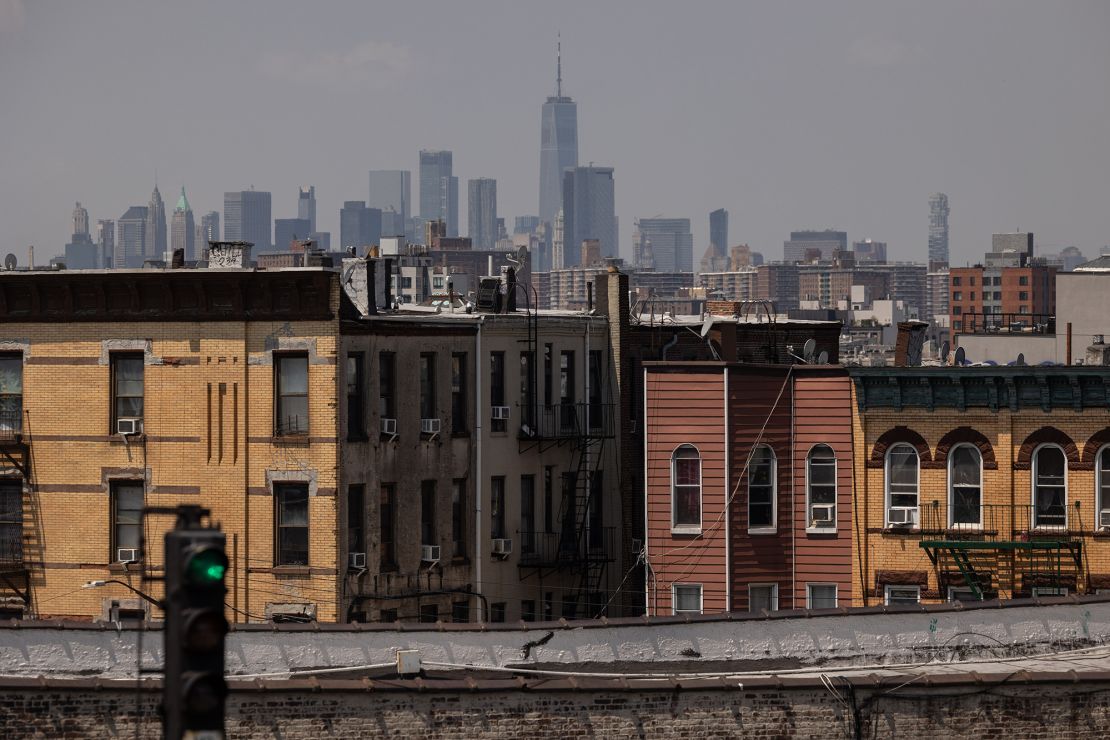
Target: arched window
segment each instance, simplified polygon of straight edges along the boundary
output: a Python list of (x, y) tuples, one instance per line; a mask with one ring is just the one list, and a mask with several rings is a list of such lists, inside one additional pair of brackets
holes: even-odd
[(919, 500), (919, 458), (917, 450), (909, 444), (900, 443), (894, 445), (889, 449), (886, 457), (887, 523), (896, 526), (913, 525), (917, 523)]
[(1096, 459), (1096, 490), (1098, 514), (1097, 525), (1101, 528), (1110, 528), (1110, 445), (1103, 447), (1099, 452)]
[(748, 530), (774, 530), (776, 526), (776, 460), (772, 449), (766, 445), (758, 445), (752, 452), (748, 467)]
[(674, 529), (700, 530), (701, 524), (701, 460), (699, 451), (691, 445), (680, 445), (672, 454), (672, 525)]
[(1034, 517), (1033, 526), (1038, 527), (1065, 527), (1067, 515), (1066, 508), (1066, 482), (1067, 462), (1063, 449), (1054, 445), (1044, 445), (1035, 451), (1033, 457), (1033, 499)]
[(949, 525), (955, 528), (965, 527), (972, 528), (981, 526), (982, 522), (981, 504), (982, 482), (982, 459), (978, 448), (969, 444), (960, 444), (953, 448), (949, 454)]
[(815, 529), (836, 530), (836, 509), (837, 487), (836, 483), (837, 467), (835, 454), (829, 445), (819, 444), (812, 448), (807, 457), (807, 529)]

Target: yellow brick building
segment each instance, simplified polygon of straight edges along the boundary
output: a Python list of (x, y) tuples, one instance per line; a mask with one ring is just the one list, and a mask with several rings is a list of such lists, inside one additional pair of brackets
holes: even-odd
[(1110, 587), (1110, 409), (1110, 368), (1058, 367), (895, 368), (853, 368), (855, 538), (854, 592), (859, 605), (1094, 593)]

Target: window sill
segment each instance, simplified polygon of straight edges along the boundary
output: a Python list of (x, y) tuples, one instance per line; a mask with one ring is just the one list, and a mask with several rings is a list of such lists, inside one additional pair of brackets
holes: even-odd
[(778, 534), (777, 526), (772, 527), (759, 527), (749, 528), (746, 532), (750, 535), (773, 535)]
[(671, 535), (689, 536), (702, 534), (702, 528), (699, 526), (673, 526), (671, 530)]
[(114, 444), (146, 443), (146, 436), (145, 432), (140, 434), (127, 434), (127, 435), (115, 433), (109, 435), (109, 441)]
[(880, 531), (884, 534), (899, 535), (914, 535), (916, 536), (921, 534), (921, 529), (917, 526), (907, 526), (886, 524)]
[(806, 527), (806, 534), (836, 534), (838, 530), (836, 527)]
[(142, 564), (138, 562), (123, 563), (121, 562), (113, 562), (108, 565), (108, 572), (115, 574), (139, 574), (142, 570)]
[(365, 435), (361, 434), (359, 435), (349, 435), (346, 440), (347, 442), (352, 443), (363, 443), (369, 441), (369, 437)]
[(270, 442), (274, 445), (299, 446), (310, 446), (309, 437), (307, 434), (301, 435), (273, 435)]
[(274, 566), (270, 573), (275, 576), (309, 576), (311, 572), (310, 566), (295, 566), (286, 565), (282, 566)]

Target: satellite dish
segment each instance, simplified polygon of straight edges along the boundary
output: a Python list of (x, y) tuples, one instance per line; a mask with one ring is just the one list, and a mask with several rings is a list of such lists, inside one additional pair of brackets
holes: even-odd
[(807, 364), (812, 364), (814, 353), (816, 349), (816, 344), (815, 339), (811, 338), (805, 341), (803, 348), (803, 358)]
[(828, 351), (822, 350), (818, 356), (817, 360), (817, 364), (822, 365), (828, 364)]
[(1024, 353), (1019, 353), (1016, 362), (1017, 366), (1025, 366), (1026, 364)]
[(705, 318), (700, 331), (700, 335), (702, 339), (706, 338), (714, 323), (714, 317), (711, 315)]
[(15, 255), (10, 253), (5, 256), (4, 263), (5, 269), (10, 271), (15, 269), (17, 265), (17, 259)]
[(520, 245), (517, 251), (517, 259), (522, 265), (526, 263), (529, 253), (528, 247), (524, 245)]
[(966, 355), (965, 351), (963, 347), (959, 347), (956, 351), (955, 356), (955, 364), (958, 366), (962, 366), (966, 364)]
[(948, 359), (950, 354), (950, 345), (949, 341), (945, 340), (942, 344), (941, 349), (941, 357), (942, 363), (947, 364)]

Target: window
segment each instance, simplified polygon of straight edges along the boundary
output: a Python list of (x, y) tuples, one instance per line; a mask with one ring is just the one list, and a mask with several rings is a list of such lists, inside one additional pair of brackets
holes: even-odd
[(955, 301), (961, 301), (962, 299), (962, 292), (960, 291), (955, 291), (952, 295), (952, 300)]
[(576, 508), (573, 504), (577, 492), (578, 478), (577, 471), (562, 472), (561, 481), (562, 517), (559, 541), (560, 556), (573, 555), (578, 552), (578, 525), (576, 517)]
[(492, 477), (491, 482), (491, 537), (495, 539), (505, 538), (505, 477)]
[(1046, 597), (1063, 597), (1068, 595), (1068, 590), (1066, 587), (1036, 586), (1031, 588), (1031, 596), (1035, 598)]
[(347, 541), (348, 551), (365, 553), (364, 521), (365, 487), (361, 484), (350, 484), (348, 488), (347, 512), (348, 520), (348, 537)]
[(519, 387), (519, 396), (520, 418), (521, 424), (533, 429), (535, 424), (534, 419), (535, 395), (535, 385), (533, 375), (533, 368), (534, 352), (521, 351), (519, 357), (520, 366)]
[[(490, 352), (490, 403), (492, 407), (501, 407), (505, 405), (505, 357), (504, 352)], [(491, 421), (491, 433), (505, 433), (507, 426), (506, 420), (494, 417)]]
[(536, 604), (535, 600), (521, 600), (521, 617), (522, 621), (529, 622), (535, 621), (536, 617)]
[(383, 569), (391, 569), (396, 567), (395, 537), (395, 517), (396, 511), (395, 488), (393, 484), (382, 484), (380, 494), (379, 514), (380, 522), (380, 564)]
[[(976, 300), (976, 293), (975, 291), (971, 291), (969, 295), (969, 300), (973, 302)], [(971, 283), (974, 284), (974, 282)]]
[[(144, 484), (140, 481), (121, 481), (111, 483), (112, 535), (110, 562), (118, 562), (122, 560), (138, 560), (142, 531), (141, 516), (144, 500)], [(120, 555), (120, 549), (134, 550), (134, 557)]]
[(549, 343), (544, 345), (544, 405), (550, 407), (553, 402), (553, 345)]
[(887, 508), (887, 525), (912, 525), (917, 523), (919, 492), (919, 457), (916, 449), (908, 444), (903, 443), (892, 445), (886, 456)]
[(393, 623), (398, 621), (398, 613), (397, 609), (380, 609), (379, 614), (379, 621), (383, 623)]
[(1098, 513), (1096, 523), (1101, 528), (1110, 527), (1110, 446), (1106, 446), (1100, 450), (1096, 459), (1096, 492)]
[(575, 397), (575, 374), (574, 351), (565, 350), (560, 353), (560, 378), (559, 382), (560, 402), (562, 410), (560, 423), (563, 430), (575, 430), (577, 423), (576, 409), (574, 405)]
[(543, 603), (543, 617), (544, 621), (550, 621), (553, 619), (554, 611), (554, 592), (545, 592)]
[(672, 528), (676, 530), (682, 529), (700, 531), (701, 527), (701, 463), (700, 454), (696, 448), (691, 445), (680, 445), (672, 454)]
[(440, 275), (435, 275), (432, 279), (432, 284), (434, 289), (443, 289), (445, 286), (445, 278)]
[(811, 583), (807, 585), (807, 609), (821, 609), (836, 608), (838, 604), (837, 584), (817, 584)]
[(604, 471), (600, 469), (586, 474), (589, 476), (590, 492), (587, 515), (587, 523), (588, 547), (594, 551), (603, 549), (605, 541), (604, 534), (603, 475)]
[(420, 516), (421, 532), (421, 545), (438, 545), (435, 522), (436, 508), (436, 480), (423, 480), (421, 484), (421, 512)]
[(749, 498), (748, 513), (748, 530), (774, 530), (776, 526), (776, 459), (770, 447), (766, 445), (759, 445), (753, 450), (748, 465), (748, 494)]
[(958, 445), (952, 449), (949, 455), (949, 498), (950, 526), (954, 528), (978, 528), (981, 524), (981, 456), (979, 450), (971, 445)]
[(919, 604), (920, 600), (921, 586), (885, 585), (885, 605)]
[(453, 557), (466, 557), (466, 479), (455, 479), (453, 483), (452, 496), (452, 527)]
[[(957, 316), (962, 315), (962, 307), (957, 305), (958, 306), (953, 306), (952, 310), (953, 314)], [(960, 322), (956, 322), (957, 324)]]
[(347, 421), (348, 427), (347, 436), (349, 440), (361, 440), (366, 438), (365, 405), (364, 355), (360, 353), (348, 353), (347, 358)]
[(1020, 301), (1027, 301), (1028, 299), (1028, 291), (1019, 291), (1019, 292), (1018, 296)]
[[(952, 328), (957, 331), (962, 329), (962, 321), (952, 321)], [(955, 307), (955, 314), (959, 316), (959, 307)]]
[(276, 508), (275, 566), (307, 566), (309, 562), (308, 541), (309, 514), (308, 505), (308, 485), (303, 483), (274, 483), (274, 492)]
[(451, 387), (452, 401), (452, 434), (466, 434), (468, 430), (467, 405), (467, 353), (453, 353), (452, 358), (452, 383)]
[(142, 419), (144, 414), (144, 358), (142, 353), (115, 353), (110, 356), (112, 383), (112, 420), (111, 433), (117, 433), (119, 419), (129, 418)]
[(969, 276), (969, 285), (971, 286), (975, 286), (976, 284), (976, 280), (975, 276)]
[[(1001, 301), (1002, 297), (1002, 293), (996, 290), (993, 294), (993, 300), (997, 301)], [(988, 299), (985, 292), (984, 294), (984, 300)]]
[(1030, 313), (1029, 306), (1027, 305), (1020, 305), (1019, 308), (1019, 314), (1028, 314)]
[(439, 418), (437, 414), (436, 393), (435, 361), (436, 357), (434, 353), (421, 353), (420, 358), (419, 372), (420, 384), (420, 405), (421, 419), (435, 419)]
[(961, 277), (957, 276), (953, 276), (952, 278), (951, 276), (951, 285), (954, 286), (960, 286), (961, 284)]
[(452, 623), (467, 623), (469, 620), (469, 605), (467, 601), (457, 601), (452, 603)]
[(553, 466), (545, 466), (544, 473), (543, 509), (544, 521), (544, 532), (549, 533), (554, 533), (553, 490), (554, 471)]
[[(23, 364), (22, 355), (0, 355), (0, 437), (21, 433), (22, 407), (22, 370)], [(140, 405), (141, 403), (141, 386), (140, 388)]]
[(588, 379), (590, 384), (588, 402), (589, 425), (591, 429), (599, 429), (603, 427), (602, 385), (602, 374), (601, 370), (602, 360), (602, 353), (598, 350), (590, 350), (589, 355)]
[(749, 592), (749, 612), (756, 613), (762, 611), (772, 612), (778, 609), (778, 584), (750, 584), (748, 588)]
[(308, 406), (308, 355), (295, 355), (293, 356), (277, 356), (275, 360), (277, 399), (275, 426), (275, 436), (306, 435), (309, 429)]
[(807, 494), (808, 528), (831, 530), (836, 529), (837, 499), (837, 464), (834, 452), (828, 445), (820, 444), (812, 448), (807, 458)]
[(959, 602), (966, 603), (983, 600), (980, 596), (976, 596), (975, 592), (970, 588), (965, 586), (950, 586), (948, 589), (948, 602)]
[(1036, 449), (1033, 458), (1033, 471), (1034, 485), (1033, 498), (1035, 527), (1066, 527), (1066, 459), (1062, 448), (1049, 445)]
[(391, 352), (382, 352), (379, 356), (379, 411), (381, 418), (396, 419), (395, 386), (395, 355)]
[(504, 623), (506, 620), (506, 602), (495, 602), (490, 604), (490, 621), (493, 623)]
[(1021, 275), (1018, 280), (1020, 286), (1029, 286), (1029, 277), (1026, 275)]
[(23, 494), (21, 482), (13, 480), (0, 481), (0, 562), (13, 563), (21, 563), (23, 558), (23, 551), (22, 500)]
[(439, 610), (437, 604), (421, 604), (419, 608), (419, 622), (433, 624), (439, 621)]
[(702, 584), (672, 584), (672, 600), (673, 614), (701, 614), (703, 609), (702, 598)]
[(533, 553), (535, 549), (535, 481), (533, 475), (522, 475), (520, 481), (520, 553)]

